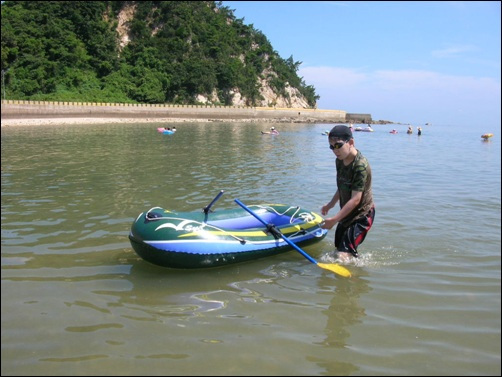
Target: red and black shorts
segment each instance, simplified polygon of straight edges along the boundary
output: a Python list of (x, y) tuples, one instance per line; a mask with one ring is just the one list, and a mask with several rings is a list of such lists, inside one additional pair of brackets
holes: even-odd
[(373, 206), (370, 211), (364, 216), (356, 220), (347, 227), (344, 227), (340, 222), (337, 226), (335, 234), (335, 244), (337, 251), (346, 252), (350, 252), (354, 257), (358, 257), (357, 247), (363, 242), (368, 232), (371, 228), (375, 217), (375, 209)]

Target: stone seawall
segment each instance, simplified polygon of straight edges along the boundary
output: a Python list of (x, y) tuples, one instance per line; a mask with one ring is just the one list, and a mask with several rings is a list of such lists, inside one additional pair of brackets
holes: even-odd
[(1, 119), (25, 119), (64, 118), (155, 118), (167, 119), (171, 118), (229, 120), (264, 120), (294, 122), (324, 122), (328, 123), (345, 122), (348, 114), (341, 110), (329, 110), (293, 108), (243, 107), (217, 106), (136, 104), (86, 103), (78, 102), (23, 101), (17, 100), (2, 100), (1, 113)]

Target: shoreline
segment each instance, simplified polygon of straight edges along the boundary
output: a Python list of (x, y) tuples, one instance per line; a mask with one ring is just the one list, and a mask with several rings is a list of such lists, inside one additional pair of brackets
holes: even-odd
[(250, 107), (214, 107), (190, 105), (158, 105), (144, 104), (138, 105), (83, 103), (2, 100), (1, 127), (25, 126), (30, 127), (49, 125), (63, 126), (68, 125), (138, 123), (158, 124), (163, 125), (173, 123), (266, 123), (273, 124), (277, 123), (298, 124), (312, 123), (323, 124), (346, 124), (350, 123), (359, 124), (387, 124), (392, 122), (372, 119), (370, 114), (361, 114), (349, 113), (339, 110)]
[(346, 123), (339, 121), (321, 121), (318, 119), (301, 119), (303, 120), (288, 118), (270, 118), (248, 119), (222, 119), (200, 118), (125, 118), (103, 117), (51, 117), (49, 118), (23, 118), (1, 119), (1, 127), (32, 126), (36, 126), (59, 125), (63, 126), (70, 125), (105, 124), (129, 123), (150, 123), (154, 124), (177, 123), (207, 123), (213, 122), (216, 123), (329, 123)]
[(272, 123), (343, 123), (360, 121), (366, 123), (372, 122), (371, 114), (350, 114), (345, 111), (297, 108), (244, 107), (226, 106), (181, 105), (157, 104), (122, 104), (66, 102), (2, 100), (1, 127), (20, 126), (59, 125), (80, 124), (141, 123), (156, 123), (160, 124), (186, 122)]

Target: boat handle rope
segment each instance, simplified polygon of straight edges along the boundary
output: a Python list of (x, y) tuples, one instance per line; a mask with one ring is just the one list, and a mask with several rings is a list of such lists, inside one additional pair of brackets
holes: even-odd
[[(259, 205), (255, 205), (255, 207), (274, 213), (280, 216), (282, 216), (286, 213), (293, 208), (295, 208), (295, 212), (290, 217), (290, 223), (293, 223), (295, 217), (300, 209), (299, 205), (295, 207), (291, 206), (281, 213), (272, 207), (268, 206)], [(146, 215), (147, 219), (153, 221), (163, 219), (167, 219), (164, 217), (150, 217), (150, 212), (155, 209), (162, 209), (162, 207), (154, 207), (147, 211)], [(224, 190), (222, 190), (212, 202), (211, 204), (204, 208), (204, 212), (206, 212), (206, 208), (209, 210), (212, 205), (224, 192)], [(248, 206), (253, 208), (253, 205)]]
[(291, 206), (281, 213), (272, 207), (268, 206), (256, 205), (251, 205), (248, 207), (257, 207), (261, 209), (264, 209), (270, 212), (272, 212), (280, 216), (282, 216), (290, 210), (294, 208), (295, 210), (293, 214), (293, 215), (290, 216), (290, 224), (292, 224), (295, 219), (295, 217), (301, 208), (298, 206)]
[(156, 209), (162, 209), (162, 207), (154, 207), (147, 211), (147, 213), (145, 215), (146, 219), (150, 221), (154, 221), (159, 220), (165, 218), (161, 216), (159, 216), (151, 217), (150, 212)]

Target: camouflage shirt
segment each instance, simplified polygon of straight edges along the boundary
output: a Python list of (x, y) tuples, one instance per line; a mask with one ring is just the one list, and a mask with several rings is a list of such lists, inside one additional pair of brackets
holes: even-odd
[(355, 220), (367, 214), (374, 204), (371, 186), (372, 177), (371, 168), (368, 161), (358, 149), (355, 159), (346, 167), (342, 160), (336, 159), (337, 183), (340, 199), (340, 209), (350, 200), (353, 191), (359, 191), (363, 193), (360, 204), (347, 216), (340, 222), (344, 226), (348, 226)]

